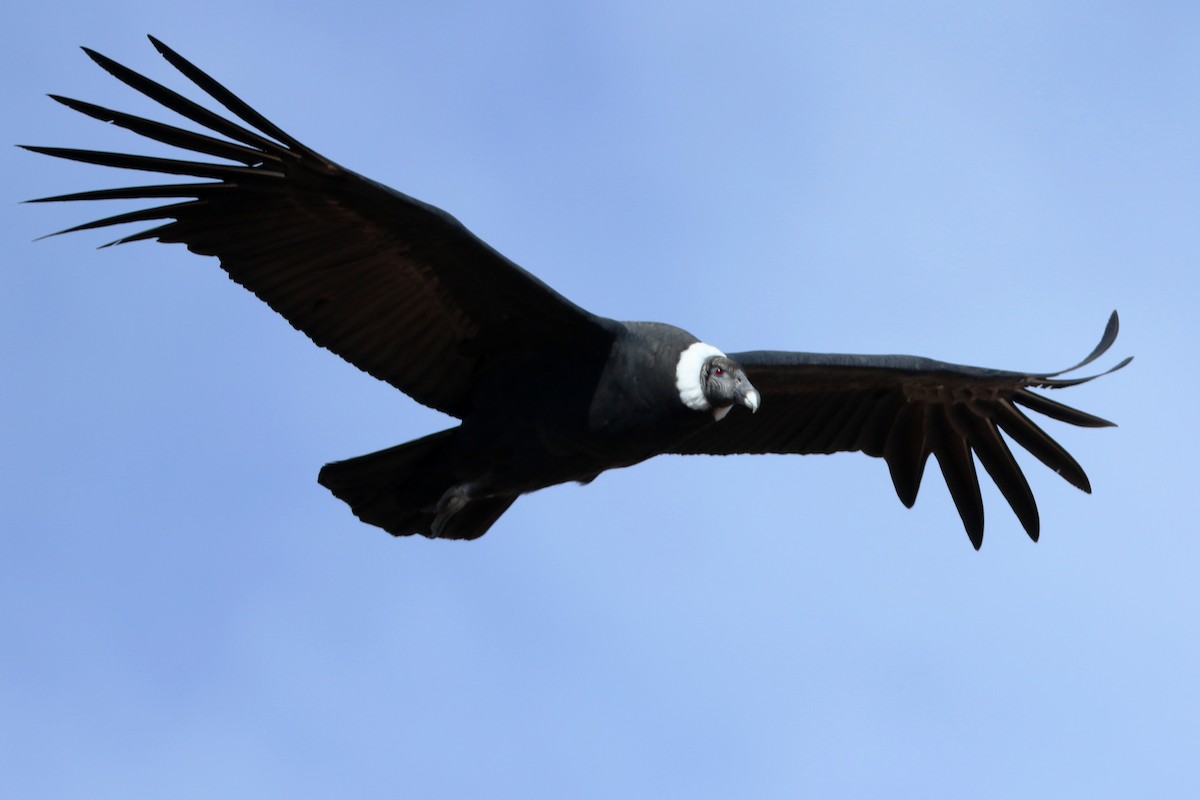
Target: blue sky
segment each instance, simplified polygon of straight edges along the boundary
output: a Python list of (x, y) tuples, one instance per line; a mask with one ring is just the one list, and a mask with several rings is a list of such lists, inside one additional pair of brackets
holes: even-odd
[(484, 539), (471, 543), (396, 540), (361, 524), (314, 480), (320, 465), (441, 430), (447, 421), (312, 345), (203, 258), (152, 243), (95, 252), (104, 234), (30, 240), (108, 210), (17, 205), (21, 199), (128, 182), (103, 170), (3, 148), (0, 226), (8, 256), (0, 273), (0, 531), (0, 788), (11, 797), (928, 797), (1187, 796), (1198, 791), (1194, 758), (1200, 735), (1195, 433), (1200, 174), (1200, 11), (1185, 3), (762, 3), (378, 3), (298, 10), (294, 4), (211, 2), (176, 12), (159, 3), (118, 1), (9, 8), (0, 27), (4, 142), (139, 150), (136, 138), (55, 106), (48, 91), (145, 114), (152, 109), (75, 49), (83, 43), (177, 88), (183, 85), (143, 38), (156, 34), (303, 141), (353, 169), (449, 210), (494, 246), (582, 305), (611, 317), (671, 321), (728, 351), (757, 348), (916, 354), (1001, 368), (1057, 370), (1087, 353), (1114, 307), (1124, 323), (1114, 354), (1138, 356), (1126, 371), (1056, 397), (1121, 424), (1098, 432), (1046, 423), (1087, 469), (1096, 492), (1087, 497), (1024, 457), (1042, 513), (1042, 541), (1034, 546), (990, 486), (984, 550), (973, 552), (933, 466), (913, 511), (896, 501), (883, 462), (861, 456), (659, 460), (521, 499)]

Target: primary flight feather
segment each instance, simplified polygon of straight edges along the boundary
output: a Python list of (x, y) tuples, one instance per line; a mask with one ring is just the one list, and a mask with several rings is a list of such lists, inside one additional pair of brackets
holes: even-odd
[[(359, 518), (395, 534), (467, 539), (483, 535), (521, 494), (568, 481), (588, 482), (605, 470), (636, 464), (658, 454), (813, 453), (860, 451), (886, 460), (899, 499), (912, 506), (929, 456), (936, 458), (973, 546), (982, 544), (984, 517), (975, 460), (984, 466), (1032, 539), (1039, 536), (1038, 510), (1031, 490), (1006, 441), (1012, 440), (1084, 492), (1091, 488), (1079, 463), (1026, 415), (1029, 410), (1075, 426), (1098, 427), (1113, 424), (1030, 391), (1068, 387), (1091, 379), (984, 369), (907, 356), (838, 355), (769, 351), (726, 354), (681, 329), (660, 323), (622, 322), (595, 315), (574, 304), (488, 246), (447, 213), (340, 167), (288, 135), (184, 58), (151, 37), (166, 60), (244, 124), (239, 124), (89, 49), (84, 52), (114, 77), (212, 133), (200, 133), (59, 96), (52, 98), (81, 113), (212, 160), (184, 160), (52, 147), (26, 147), (37, 153), (112, 167), (196, 178), (202, 180), (59, 195), (34, 202), (153, 198), (167, 203), (102, 219), (60, 233), (137, 222), (156, 224), (112, 243), (154, 239), (218, 258), (223, 269), (317, 343), (422, 403), (461, 420), (461, 425), (387, 450), (324, 466), (318, 480), (349, 505)], [(1096, 349), (1071, 371), (1090, 363), (1112, 346), (1118, 327), (1115, 311)]]

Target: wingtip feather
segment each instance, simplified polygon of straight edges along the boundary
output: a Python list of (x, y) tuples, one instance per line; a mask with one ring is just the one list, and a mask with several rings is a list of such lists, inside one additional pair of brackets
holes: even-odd
[(96, 64), (106, 71), (112, 73), (114, 68), (120, 69), (120, 65), (113, 60), (93, 49), (85, 46), (81, 46), (81, 50)]
[[(1078, 363), (1066, 369), (1047, 374), (1041, 377), (1051, 378), (1075, 371), (1091, 363), (1108, 351), (1115, 342), (1119, 333), (1119, 315), (1115, 309), (1108, 319), (1101, 339), (1089, 354)], [(1108, 371), (1114, 371), (1120, 367)]]

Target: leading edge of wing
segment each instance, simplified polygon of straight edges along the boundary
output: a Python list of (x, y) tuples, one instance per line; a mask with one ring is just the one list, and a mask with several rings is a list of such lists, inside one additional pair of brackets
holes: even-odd
[[(1033, 494), (1006, 441), (1017, 443), (1077, 488), (1090, 493), (1090, 481), (1076, 460), (1022, 411), (1021, 407), (1079, 427), (1105, 427), (1113, 423), (1029, 391), (1033, 388), (1064, 389), (1125, 367), (1128, 357), (1106, 372), (1072, 380), (1056, 377), (1072, 370), (1035, 374), (960, 365), (919, 357), (757, 351), (733, 354), (764, 399), (757, 415), (735, 414), (680, 443), (672, 452), (686, 454), (784, 453), (801, 454), (859, 451), (885, 459), (899, 499), (910, 508), (915, 502), (928, 457), (934, 455), (974, 547), (981, 547), (985, 517), (974, 460), (983, 465), (1033, 541), (1039, 536), (1039, 516)], [(1099, 346), (1075, 370), (1102, 355), (1115, 340), (1118, 322), (1114, 311)]]
[(1045, 373), (1031, 373), (963, 365), (919, 356), (897, 355), (830, 354), (789, 351), (751, 351), (729, 354), (744, 367), (753, 368), (755, 378), (769, 385), (771, 380), (778, 380), (781, 386), (802, 383), (806, 391), (822, 384), (823, 378), (832, 378), (840, 388), (859, 382), (868, 385), (880, 382), (892, 382), (941, 376), (952, 382), (967, 380), (988, 382), (1023, 381), (1039, 388), (1063, 388), (1088, 382), (1121, 369), (1133, 360), (1128, 356), (1110, 369), (1089, 376), (1074, 378), (1059, 378), (1092, 363), (1106, 353), (1115, 342), (1119, 331), (1119, 314), (1114, 310), (1110, 315), (1101, 339), (1085, 359), (1066, 369)]
[(75, 149), (26, 146), (30, 151), (84, 163), (204, 179), (198, 182), (103, 189), (42, 198), (32, 202), (155, 199), (172, 201), (75, 226), (59, 233), (144, 221), (159, 222), (155, 227), (116, 239), (111, 245), (147, 239), (184, 244), (195, 253), (217, 256), (229, 276), (258, 296), (319, 345), (431, 407), (460, 417), (469, 410), (474, 378), (480, 365), (494, 354), (540, 342), (602, 346), (612, 336), (606, 321), (579, 307), (487, 245), (447, 212), (338, 166), (290, 136), (197, 67), (154, 38), (149, 39), (168, 62), (250, 128), (230, 120), (86, 47), (87, 56), (117, 79), (206, 130), (201, 133), (51, 94), (52, 98), (71, 109), (165, 144), (220, 161), (195, 161)]

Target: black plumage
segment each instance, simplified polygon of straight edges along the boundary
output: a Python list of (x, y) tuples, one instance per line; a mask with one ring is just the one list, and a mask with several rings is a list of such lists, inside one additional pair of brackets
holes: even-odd
[[(726, 355), (684, 331), (661, 323), (624, 323), (590, 314), (496, 252), (447, 213), (340, 167), (289, 136), (185, 59), (150, 37), (166, 60), (242, 122), (234, 122), (88, 49), (84, 51), (114, 77), (218, 136), (186, 130), (52, 94), (68, 108), (215, 161), (192, 161), (63, 148), (27, 147), (38, 153), (105, 166), (178, 175), (201, 181), (75, 193), (34, 202), (151, 198), (170, 202), (69, 228), (67, 232), (134, 222), (155, 222), (155, 226), (112, 243), (154, 239), (218, 258), (223, 269), (317, 343), (424, 404), (461, 420), (460, 426), (377, 453), (327, 465), (318, 478), (362, 519), (397, 534), (474, 539), (487, 531), (520, 494), (567, 481), (589, 482), (604, 470), (638, 463), (657, 454), (814, 453), (857, 451), (885, 459), (900, 500), (912, 506), (929, 456), (936, 458), (973, 544), (982, 544), (983, 512), (975, 460), (984, 466), (1032, 538), (1038, 537), (1038, 512), (1032, 492), (1005, 439), (1014, 441), (1081, 490), (1091, 489), (1076, 461), (1020, 409), (1086, 428), (1112, 424), (1030, 391), (1067, 387), (1087, 380), (977, 368), (906, 356), (861, 356), (759, 351)], [(1108, 350), (1118, 333), (1115, 312), (1098, 347), (1075, 370)]]

